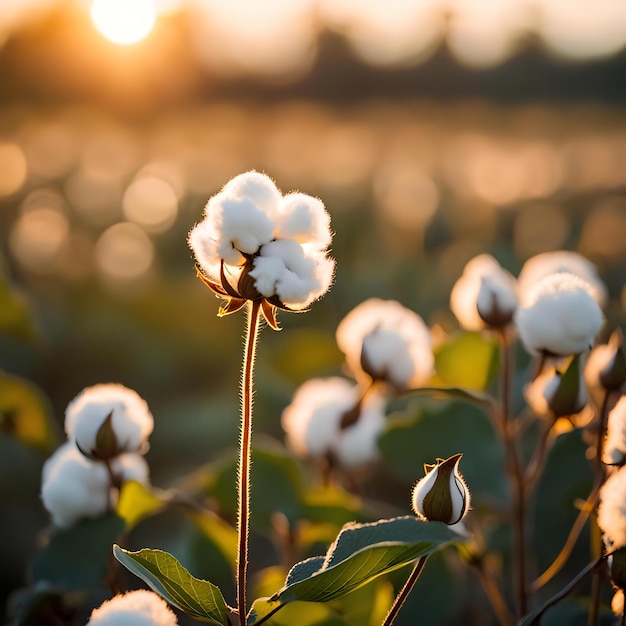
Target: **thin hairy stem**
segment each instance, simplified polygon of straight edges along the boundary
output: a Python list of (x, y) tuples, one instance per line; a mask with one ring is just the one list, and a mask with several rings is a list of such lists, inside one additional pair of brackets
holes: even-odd
[[(595, 485), (599, 490), (603, 483), (606, 477), (606, 468), (603, 462), (604, 445), (608, 419), (608, 411), (611, 392), (606, 389), (603, 399), (598, 418), (598, 422), (596, 446), (596, 453), (594, 461), (594, 467), (596, 476)], [(599, 614), (600, 595), (603, 579), (603, 571), (599, 568), (594, 570), (592, 581), (592, 593), (588, 625), (591, 626), (596, 626)], [(604, 551), (604, 547), (600, 530), (597, 526), (597, 522), (593, 521), (591, 538), (592, 544), (592, 553), (602, 555)]]
[(247, 619), (246, 612), (247, 603), (246, 599), (247, 581), (250, 498), (251, 437), (252, 431), (253, 377), (257, 335), (259, 327), (260, 300), (255, 300), (248, 304), (248, 319), (245, 339), (243, 367), (241, 385), (241, 418), (240, 445), (238, 467), (238, 552), (236, 568), (237, 608), (241, 626), (246, 626)]
[(521, 466), (516, 443), (516, 430), (510, 414), (510, 401), (513, 369), (513, 361), (510, 343), (507, 336), (506, 329), (502, 329), (500, 333), (502, 360), (501, 409), (500, 413), (506, 458), (506, 468), (510, 484), (512, 507), (512, 519), (514, 539), (514, 580), (517, 615), (518, 620), (526, 613), (527, 606), (526, 583), (526, 558), (525, 507), (526, 502), (525, 477)]
[(603, 566), (604, 562), (608, 555), (603, 555), (603, 556), (587, 565), (559, 592), (551, 598), (538, 610), (532, 615), (532, 619), (528, 622), (528, 626), (539, 626), (541, 618), (545, 612), (564, 598), (590, 573), (595, 571)]
[(428, 555), (421, 557), (416, 563), (409, 577), (395, 599), (384, 621), (382, 626), (391, 626), (416, 583), (425, 565)]
[(563, 567), (569, 558), (585, 525), (596, 505), (599, 490), (596, 484), (582, 507), (571, 529), (566, 541), (558, 555), (551, 564), (530, 586), (530, 591), (535, 592), (549, 582)]

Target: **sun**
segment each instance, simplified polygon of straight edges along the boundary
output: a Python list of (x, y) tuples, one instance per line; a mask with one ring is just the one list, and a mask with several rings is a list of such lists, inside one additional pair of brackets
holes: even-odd
[(156, 22), (156, 11), (154, 0), (93, 0), (90, 13), (93, 22), (99, 32), (111, 42), (122, 45), (128, 45), (136, 43), (147, 37), (152, 30)]

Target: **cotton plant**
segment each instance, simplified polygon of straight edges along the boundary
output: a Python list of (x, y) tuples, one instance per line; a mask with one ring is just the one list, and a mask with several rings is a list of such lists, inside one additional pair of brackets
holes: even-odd
[(138, 590), (120, 594), (105, 602), (91, 613), (87, 626), (178, 626), (178, 619), (164, 600), (154, 592), (145, 590)]
[(41, 495), (43, 504), (50, 514), (55, 525), (62, 528), (68, 528), (85, 518), (97, 518), (115, 509), (117, 497), (123, 484), (129, 481), (135, 481), (145, 485), (149, 485), (149, 467), (143, 456), (148, 448), (148, 438), (153, 429), (154, 421), (146, 402), (134, 391), (119, 384), (102, 384), (84, 389), (67, 407), (65, 419), (65, 429), (69, 439), (43, 465)]

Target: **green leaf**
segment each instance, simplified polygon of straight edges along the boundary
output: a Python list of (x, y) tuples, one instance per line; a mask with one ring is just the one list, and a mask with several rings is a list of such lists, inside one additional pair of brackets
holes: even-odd
[(416, 402), (408, 414), (390, 420), (387, 428), (379, 438), (379, 446), (385, 464), (399, 477), (412, 484), (423, 476), (421, 468), (423, 463), (432, 463), (438, 458), (447, 458), (457, 453), (464, 453), (461, 468), (476, 504), (483, 501), (492, 503), (495, 496), (505, 500), (507, 492), (507, 484), (504, 469), (504, 453), (490, 421), (483, 411), (472, 405), (456, 401), (442, 401), (434, 405)]
[(29, 312), (26, 303), (18, 293), (10, 287), (6, 277), (2, 275), (0, 269), (0, 334), (5, 334), (19, 339), (32, 340), (36, 335), (33, 323)]
[(125, 526), (123, 520), (115, 514), (110, 514), (93, 520), (84, 520), (71, 528), (52, 531), (46, 546), (34, 557), (33, 574), (35, 580), (67, 590), (84, 589), (103, 582), (108, 576), (111, 545), (117, 541)]
[(194, 619), (219, 626), (229, 626), (228, 609), (219, 588), (207, 581), (195, 578), (170, 554), (161, 550), (144, 549), (137, 552), (126, 551), (115, 544), (113, 551), (116, 558), (129, 570), (144, 581), (157, 593), (170, 603)]
[(156, 513), (164, 507), (165, 503), (151, 491), (147, 486), (135, 481), (128, 481), (122, 485), (117, 506), (117, 514), (125, 521), (126, 525), (129, 530), (133, 528), (141, 521), (145, 518)]
[(261, 622), (267, 626), (345, 626), (346, 622), (337, 615), (330, 606), (322, 603), (295, 601), (288, 604), (272, 601), (267, 598), (259, 598), (253, 604), (248, 617), (248, 625), (252, 626)]
[(58, 429), (53, 419), (52, 412), (48, 399), (39, 387), (25, 379), (0, 371), (0, 433), (11, 435), (24, 444), (34, 447), (46, 453), (50, 452), (58, 445)]
[(321, 567), (306, 578), (302, 578), (302, 564), (294, 566), (298, 569), (295, 577), (288, 575), (286, 585), (269, 600), (284, 603), (298, 600), (324, 602), (339, 598), (361, 587), (377, 577), (401, 567), (452, 543), (464, 541), (461, 537), (442, 523), (421, 521), (414, 517), (408, 516), (366, 524), (352, 524), (346, 525), (330, 548)]
[(473, 390), (485, 390), (493, 379), (499, 367), (499, 349), (498, 342), (494, 339), (488, 339), (479, 333), (464, 332), (452, 336), (435, 350), (435, 364), (436, 374), (431, 381), (431, 386), (450, 387), (458, 387)]

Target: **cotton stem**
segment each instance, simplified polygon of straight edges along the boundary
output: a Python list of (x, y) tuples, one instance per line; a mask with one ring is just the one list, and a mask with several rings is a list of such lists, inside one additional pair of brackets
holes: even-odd
[(416, 563), (409, 577), (395, 599), (393, 604), (388, 613), (384, 621), (382, 626), (391, 626), (416, 583), (423, 569), (428, 557), (423, 555)]

